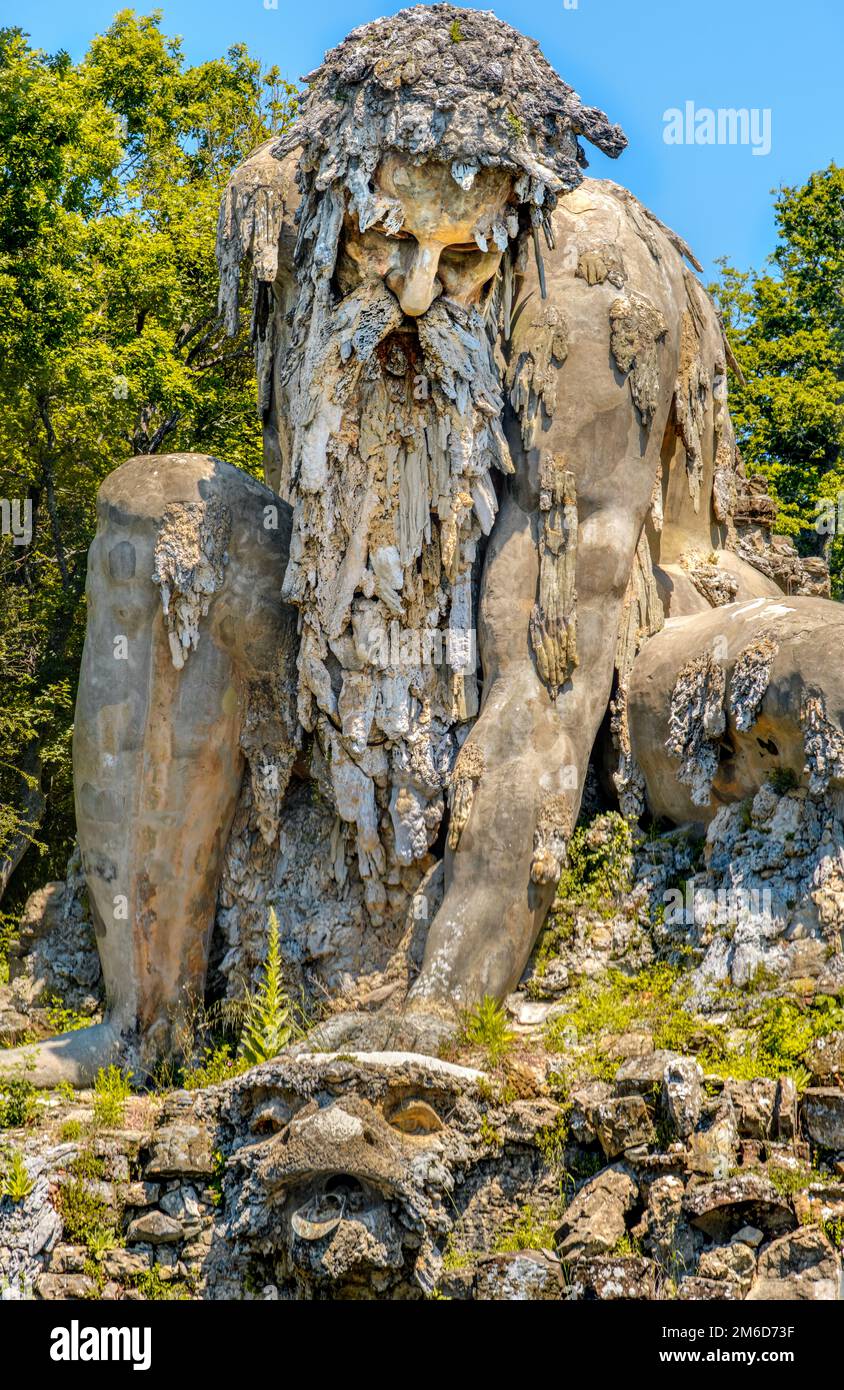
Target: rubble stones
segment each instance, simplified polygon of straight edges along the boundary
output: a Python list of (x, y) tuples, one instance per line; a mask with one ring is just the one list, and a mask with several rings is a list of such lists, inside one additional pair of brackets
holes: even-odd
[(557, 1238), (560, 1257), (566, 1261), (611, 1253), (628, 1228), (626, 1218), (635, 1205), (638, 1195), (637, 1187), (629, 1175), (612, 1167), (585, 1184), (566, 1210)]
[(806, 1227), (778, 1239), (764, 1249), (759, 1258), (757, 1277), (747, 1296), (748, 1301), (837, 1300), (841, 1298), (841, 1261), (824, 1233), (816, 1228)]
[(702, 1098), (701, 1092), (702, 1068), (694, 1059), (681, 1057), (669, 1061), (665, 1064), (662, 1080), (662, 1102), (667, 1119), (678, 1138), (686, 1138), (694, 1131), (700, 1118)]
[(803, 1117), (807, 1132), (812, 1140), (823, 1148), (834, 1150), (844, 1149), (844, 1091), (830, 1087), (808, 1089), (803, 1095)]

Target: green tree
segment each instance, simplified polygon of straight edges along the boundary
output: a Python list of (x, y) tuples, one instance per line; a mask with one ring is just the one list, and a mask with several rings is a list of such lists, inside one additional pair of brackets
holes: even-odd
[(103, 478), (126, 456), (164, 451), (205, 450), (259, 474), (261, 453), (251, 356), (244, 332), (227, 340), (217, 316), (214, 241), (219, 200), (231, 169), (264, 139), (287, 125), (294, 111), (294, 89), (236, 45), (222, 59), (188, 66), (178, 40), (163, 35), (158, 12), (143, 18), (126, 9), (92, 45), (81, 63), (34, 49), (19, 29), (0, 30), (0, 356), (0, 497), (32, 523), (0, 541), (0, 898), (12, 873), (16, 877), (4, 906), (19, 904), (29, 887), (48, 876), (61, 876), (74, 831), (70, 767), (72, 714), (83, 633), (86, 552), (94, 531), (96, 492)]
[(840, 495), (844, 496), (844, 254), (844, 170), (833, 163), (825, 170), (812, 174), (804, 186), (780, 188), (774, 203), (778, 242), (766, 273), (739, 272), (722, 260), (720, 282), (712, 287), (722, 309), (726, 330), (745, 380), (730, 378), (730, 405), (747, 471), (763, 473), (780, 508), (779, 529), (795, 537), (803, 553), (828, 553), (836, 597), (844, 593), (844, 537), (829, 524)]

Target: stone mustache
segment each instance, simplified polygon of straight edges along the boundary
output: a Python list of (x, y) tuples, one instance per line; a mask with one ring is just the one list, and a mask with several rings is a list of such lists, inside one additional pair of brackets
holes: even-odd
[[(309, 78), (298, 121), (241, 165), (229, 184), (219, 218), (220, 308), (235, 331), (243, 263), (248, 268), (267, 486), (219, 460), (195, 454), (132, 458), (104, 482), (89, 567), (89, 614), (74, 741), (78, 830), (109, 1000), (105, 1024), (3, 1057), (3, 1071), (25, 1063), (39, 1083), (84, 1082), (115, 1057), (147, 1070), (173, 1043), (176, 1020), (205, 987), (214, 918), (224, 919), (230, 961), (250, 974), (249, 946), (275, 900), (291, 953), (355, 1002), (363, 977), (390, 999), (378, 1014), (346, 1011), (322, 1029), (321, 1044), (432, 1049), (462, 1008), (515, 987), (552, 901), (591, 765), (630, 817), (644, 812), (699, 826), (783, 765), (822, 790), (844, 778), (844, 688), (817, 635), (844, 628), (840, 607), (827, 601), (823, 568), (772, 537), (773, 506), (738, 458), (726, 400), (728, 345), (689, 248), (621, 186), (583, 178), (581, 135), (615, 157), (627, 141), (599, 110), (584, 106), (529, 41), (487, 13), (423, 5), (354, 31)], [(128, 660), (114, 660), (116, 637), (125, 636)]]

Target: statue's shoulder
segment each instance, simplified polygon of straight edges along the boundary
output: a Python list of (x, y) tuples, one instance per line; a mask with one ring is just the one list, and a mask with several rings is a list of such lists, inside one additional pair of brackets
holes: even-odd
[[(688, 244), (628, 190), (611, 180), (585, 178), (579, 187), (559, 197), (552, 219), (553, 247), (542, 250), (550, 294), (562, 304), (589, 304), (597, 315), (604, 313), (608, 296), (611, 305), (618, 296), (636, 295), (648, 299), (659, 311), (678, 343), (686, 315), (694, 320), (696, 338), (708, 341), (707, 355), (721, 359), (729, 349), (723, 342), (723, 331), (715, 303), (696, 274), (703, 269)], [(603, 286), (603, 294), (591, 290), (583, 300), (584, 287)], [(528, 262), (526, 281), (530, 281), (533, 271)]]
[(559, 197), (553, 221), (565, 238), (589, 243), (602, 234), (608, 242), (616, 241), (619, 245), (639, 241), (654, 262), (664, 264), (666, 268), (680, 268), (685, 261), (699, 273), (703, 270), (689, 245), (627, 189), (611, 180), (599, 179), (585, 179), (578, 188)]

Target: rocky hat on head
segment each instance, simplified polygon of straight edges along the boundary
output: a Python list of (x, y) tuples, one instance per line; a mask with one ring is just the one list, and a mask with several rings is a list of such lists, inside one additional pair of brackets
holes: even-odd
[(536, 41), (525, 37), (488, 11), (467, 10), (449, 4), (419, 5), (354, 29), (304, 81), (309, 87), (300, 100), (300, 116), (274, 147), (277, 157), (301, 147), (300, 181), (318, 193), (340, 182), (347, 186), (362, 230), (383, 217), (399, 226), (400, 210), (390, 207), (370, 189), (371, 176), (385, 151), (395, 150), (420, 159), (433, 156), (451, 165), (455, 180), (467, 188), (482, 165), (513, 169), (517, 200), (535, 210), (534, 224), (553, 206), (557, 193), (577, 187), (587, 162), (578, 136), (583, 136), (614, 159), (627, 145), (626, 135), (597, 108), (587, 107), (546, 61)]

